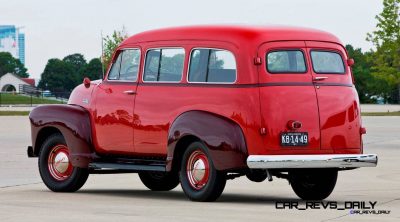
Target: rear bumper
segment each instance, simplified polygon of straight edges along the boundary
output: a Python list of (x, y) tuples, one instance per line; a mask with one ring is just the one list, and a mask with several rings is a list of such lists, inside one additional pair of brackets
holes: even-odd
[(247, 159), (247, 164), (250, 169), (280, 169), (303, 168), (348, 168), (369, 167), (373, 167), (377, 166), (378, 158), (376, 154), (332, 154), (330, 155), (250, 155)]

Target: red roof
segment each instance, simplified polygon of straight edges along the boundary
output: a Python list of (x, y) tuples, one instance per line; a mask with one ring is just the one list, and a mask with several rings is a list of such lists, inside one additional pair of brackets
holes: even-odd
[(35, 87), (35, 79), (31, 78), (21, 78), (23, 81), (32, 86)]
[(313, 41), (324, 41), (328, 42), (341, 43), (337, 37), (327, 32), (314, 29), (283, 26), (243, 26), (233, 25), (207, 26), (192, 26), (182, 27), (166, 28), (143, 32), (130, 37), (123, 42), (121, 46), (142, 42), (180, 40), (214, 40), (234, 43), (236, 45), (240, 45), (252, 43), (258, 45), (264, 42), (275, 41), (284, 41), (295, 40), (306, 41), (304, 40)]

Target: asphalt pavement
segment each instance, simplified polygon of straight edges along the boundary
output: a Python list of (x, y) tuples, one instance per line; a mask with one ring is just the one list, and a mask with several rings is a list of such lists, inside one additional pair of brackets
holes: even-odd
[[(180, 186), (169, 192), (151, 192), (140, 181), (136, 174), (101, 175), (91, 175), (82, 189), (74, 193), (56, 193), (49, 191), (41, 181), (38, 171), (36, 158), (26, 158), (26, 148), (30, 143), (30, 128), (27, 116), (17, 117), (0, 116), (0, 221), (97, 221), (202, 221), (359, 221), (400, 221), (400, 117), (363, 117), (363, 123), (367, 129), (367, 133), (364, 137), (365, 153), (375, 153), (379, 155), (378, 168), (366, 168), (340, 172), (335, 190), (323, 204), (335, 203), (345, 208), (357, 202), (365, 202), (364, 214), (346, 209), (342, 210), (319, 207), (321, 209), (311, 209), (301, 210), (293, 208), (275, 209), (291, 202), (304, 206), (308, 203), (299, 201), (286, 180), (274, 178), (273, 182), (254, 183), (243, 177), (228, 181), (224, 192), (218, 201), (210, 203), (200, 203), (187, 200)], [(366, 210), (370, 202), (375, 203), (374, 212), (370, 209)]]

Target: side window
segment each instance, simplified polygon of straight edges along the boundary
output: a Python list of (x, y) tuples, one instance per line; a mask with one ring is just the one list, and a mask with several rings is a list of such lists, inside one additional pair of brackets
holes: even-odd
[(137, 79), (139, 69), (140, 59), (140, 50), (138, 49), (127, 49), (129, 50), (124, 50), (122, 54), (120, 70), (120, 80), (132, 81), (136, 81)]
[(279, 51), (272, 51), (268, 53), (267, 57), (267, 61), (266, 63), (268, 72), (273, 74), (276, 73), (304, 73), (306, 72), (306, 68), (304, 56), (303, 52), (299, 50), (281, 50)]
[(185, 53), (184, 49), (178, 48), (165, 48), (161, 49), (152, 49), (147, 52), (146, 59), (144, 74), (143, 81), (151, 81), (174, 82), (178, 82), (181, 80), (182, 76), (184, 61)]
[(118, 56), (114, 63), (113, 63), (108, 75), (108, 79), (111, 80), (135, 81), (137, 80), (138, 70), (139, 72), (140, 56), (140, 50), (138, 49), (127, 49), (122, 51), (121, 51)]
[(236, 80), (236, 63), (234, 55), (230, 52), (225, 50), (213, 49), (194, 49), (191, 54), (189, 70), (189, 74), (188, 78), (189, 82), (202, 82), (225, 83), (234, 83)]
[(111, 80), (117, 80), (119, 77), (120, 65), (121, 61), (122, 53), (120, 53), (114, 63), (113, 63), (108, 75), (108, 79)]
[(325, 73), (338, 74), (344, 74), (345, 72), (344, 64), (342, 58), (340, 54), (336, 52), (326, 51), (318, 51), (315, 50), (311, 51), (311, 56), (313, 68), (315, 73), (321, 74)]

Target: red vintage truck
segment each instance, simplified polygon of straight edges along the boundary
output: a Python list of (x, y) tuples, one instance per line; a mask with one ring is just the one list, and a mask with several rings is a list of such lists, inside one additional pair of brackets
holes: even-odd
[(275, 26), (265, 27), (230, 26), (195, 26), (162, 29), (140, 33), (125, 40), (116, 50), (109, 68), (102, 80), (91, 81), (87, 79), (73, 90), (67, 105), (40, 105), (30, 113), (32, 144), (27, 151), (29, 157), (38, 157), (40, 175), (47, 188), (57, 192), (72, 192), (81, 188), (91, 173), (137, 173), (146, 187), (156, 191), (165, 191), (173, 189), (180, 183), (188, 198), (195, 201), (212, 201), (217, 199), (223, 191), (227, 180), (246, 175), (251, 181), (260, 182), (274, 177), (287, 179), (298, 196), (306, 200), (320, 200), (328, 197), (334, 189), (339, 171), (377, 165), (377, 154), (363, 154), (362, 135), (367, 133), (361, 122), (359, 101), (351, 70), (352, 60), (339, 40), (333, 34), (311, 29)]

